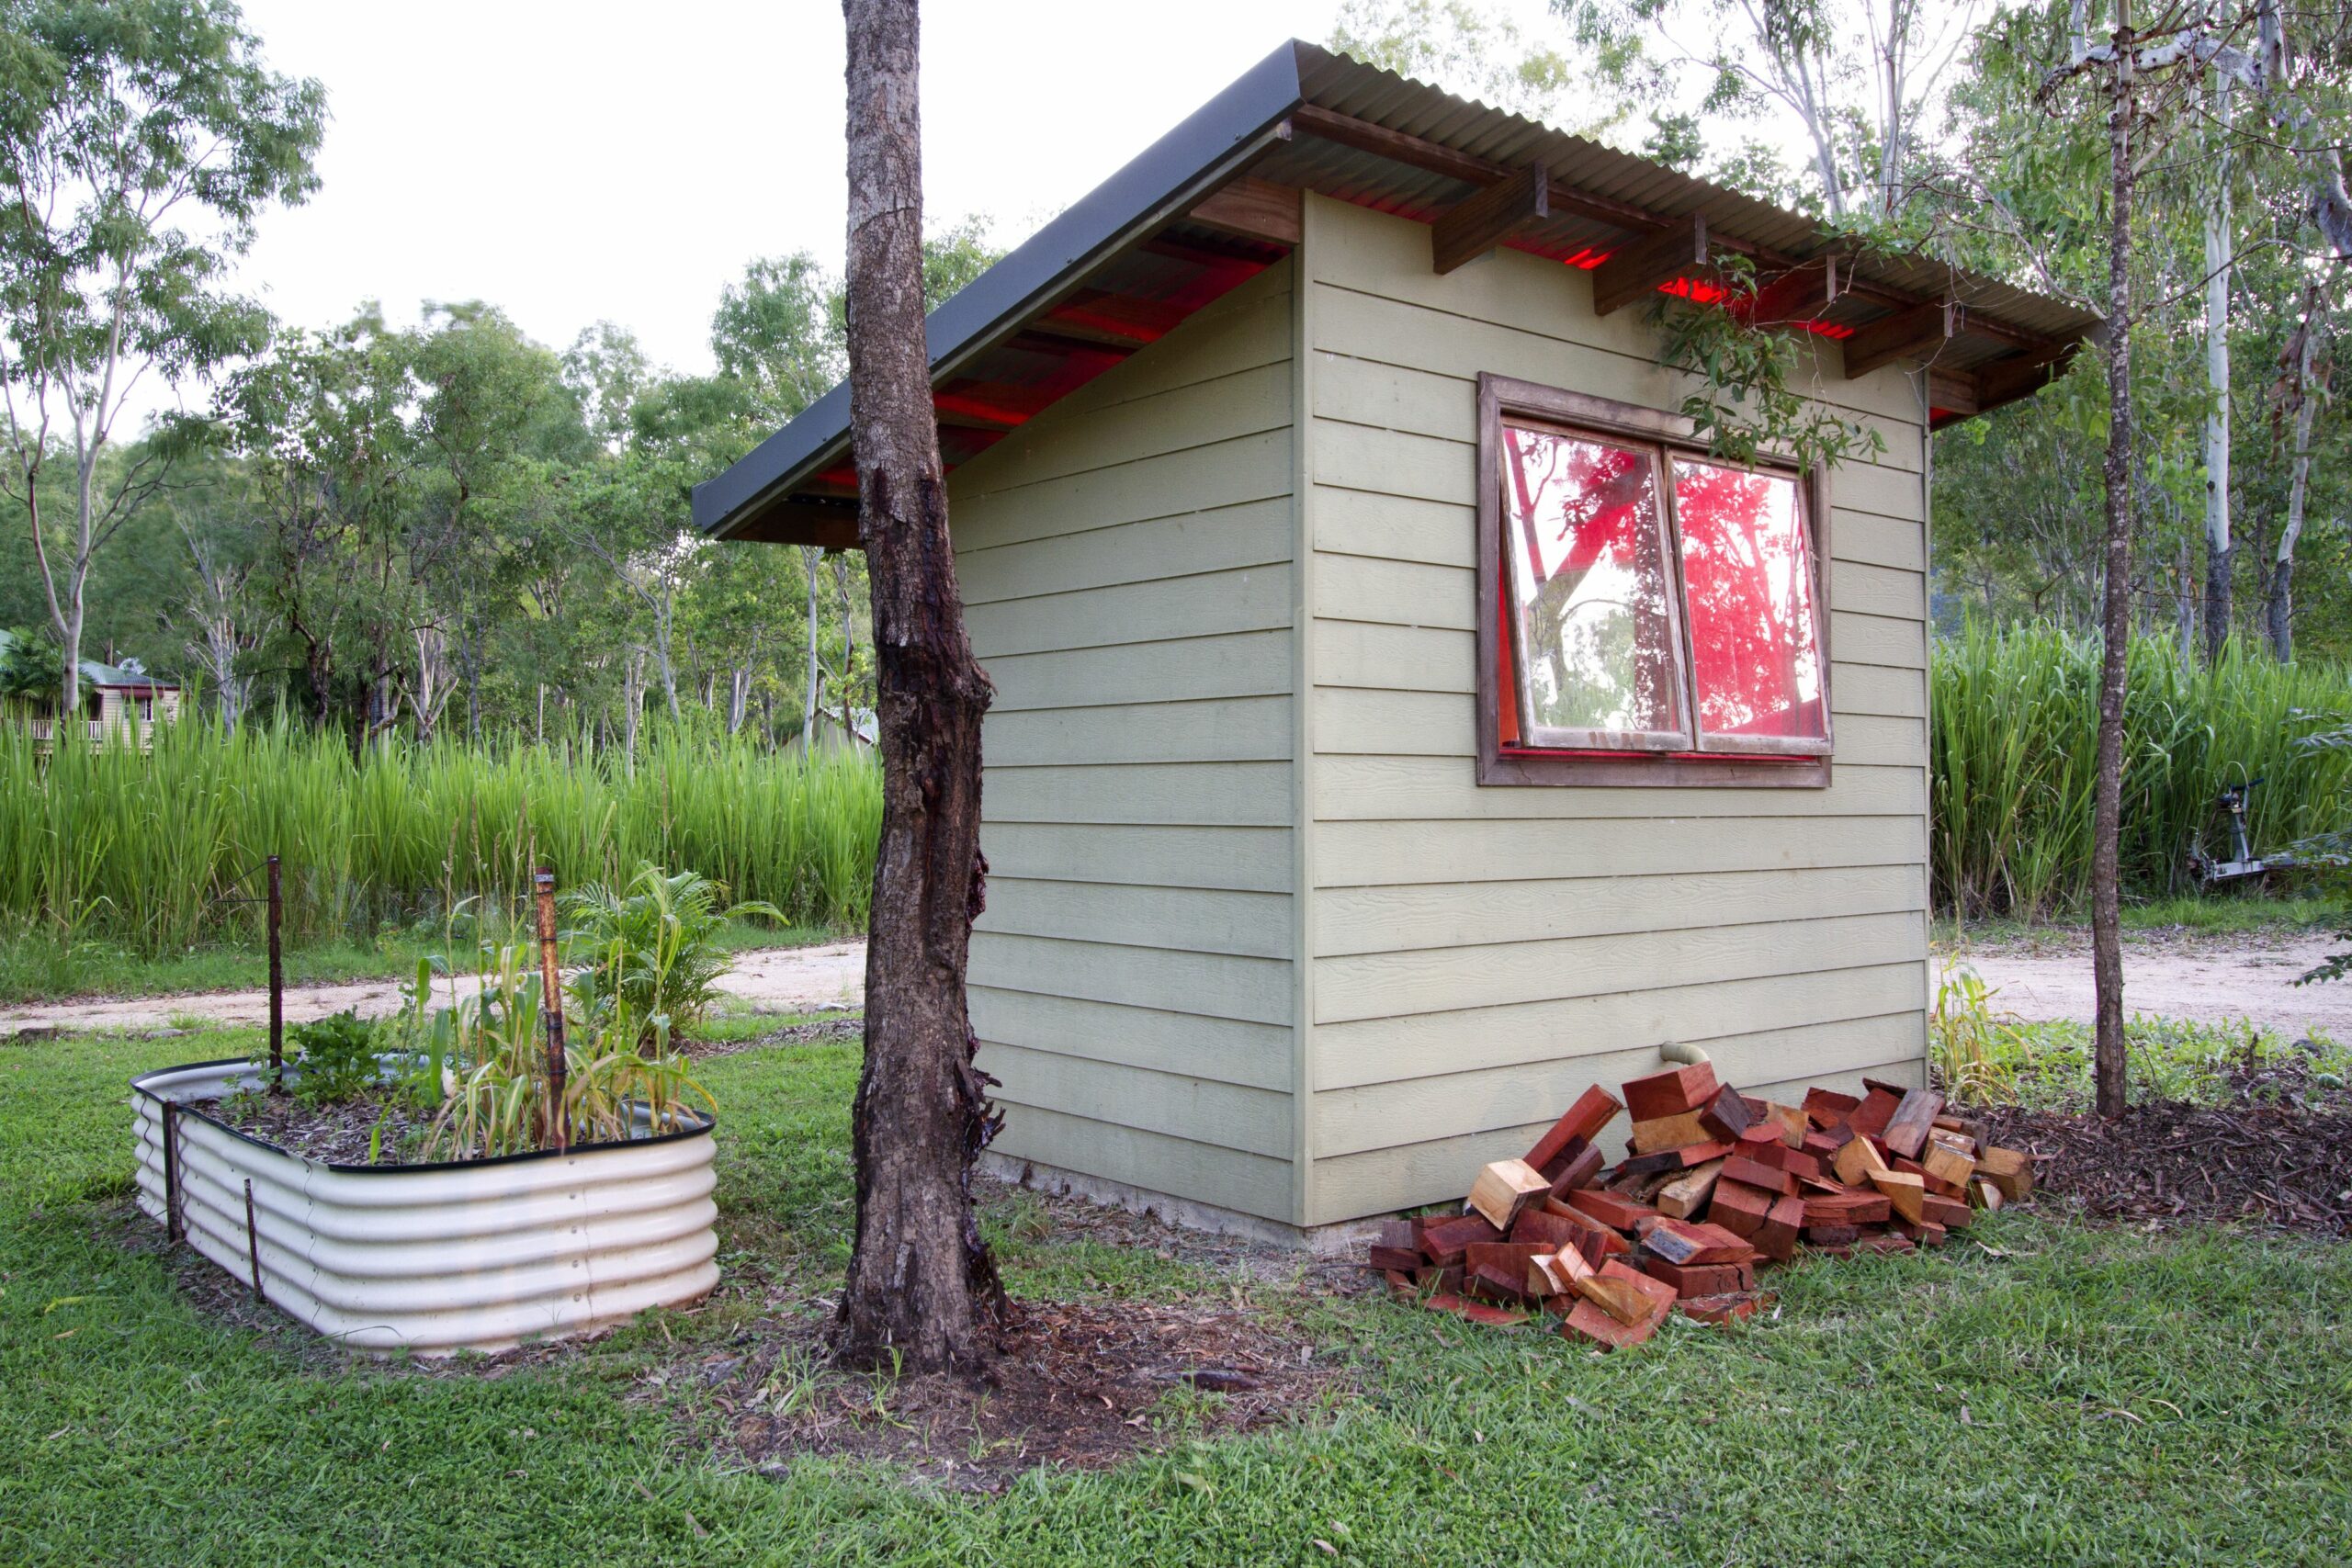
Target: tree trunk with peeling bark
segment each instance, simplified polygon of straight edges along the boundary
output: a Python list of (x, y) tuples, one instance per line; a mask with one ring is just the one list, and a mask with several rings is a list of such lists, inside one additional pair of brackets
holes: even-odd
[(2129, 583), (2132, 519), (2132, 405), (2131, 378), (2131, 224), (2134, 177), (2130, 137), (2136, 107), (2128, 4), (2119, 0), (2110, 118), (2111, 188), (2108, 367), (2112, 415), (2103, 472), (2106, 505), (2104, 545), (2103, 647), (2097, 747), (2091, 891), (2096, 1010), (2094, 1068), (2096, 1109), (2102, 1117), (2120, 1117), (2126, 1108), (2127, 1071), (2123, 1031), (2123, 987), (2120, 938), (2120, 829), (2123, 728), (2131, 616)]
[(2206, 592), (2204, 610), (2206, 659), (2209, 665), (2218, 661), (2232, 630), (2233, 556), (2231, 520), (2231, 367), (2228, 323), (2233, 233), (2228, 141), (2231, 125), (2230, 78), (2217, 73), (2211, 84), (2214, 119), (2222, 143), (2211, 163), (2215, 187), (2203, 220), (2203, 241), (2205, 265), (2205, 355), (2210, 404), (2204, 420), (2203, 457), (2205, 475)]
[(920, 1371), (977, 1369), (988, 1356), (983, 1329), (1004, 1298), (971, 1207), (971, 1166), (997, 1126), (978, 1066), (964, 988), (971, 923), (982, 907), (985, 864), (979, 854), (981, 723), (993, 692), (970, 649), (955, 571), (923, 328), (916, 0), (843, 0), (848, 39), (848, 345), (860, 536), (869, 570), (885, 806), (869, 928), (864, 1059), (853, 1117), (857, 1207), (854, 1245), (837, 1331), (837, 1350), (850, 1363)]

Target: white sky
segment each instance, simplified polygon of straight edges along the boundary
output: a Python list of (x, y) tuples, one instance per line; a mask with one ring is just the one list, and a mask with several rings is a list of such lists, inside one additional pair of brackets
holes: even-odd
[[(600, 317), (634, 329), (656, 361), (684, 371), (708, 368), (707, 324), (721, 290), (752, 256), (808, 249), (836, 268), (843, 247), (842, 18), (837, 0), (668, 0), (660, 6), (420, 0), (391, 6), (246, 0), (245, 13), (276, 70), (324, 82), (333, 118), (320, 162), (322, 189), (305, 206), (267, 215), (241, 279), (289, 324), (322, 326), (377, 297), (395, 322), (412, 320), (421, 299), (483, 299), (506, 310), (531, 335), (558, 349)], [(1287, 37), (1326, 38), (1339, 0), (1185, 0), (1172, 6), (1046, 0), (934, 0), (923, 8), (926, 212), (940, 219), (987, 211), (1007, 245), (1080, 197)]]

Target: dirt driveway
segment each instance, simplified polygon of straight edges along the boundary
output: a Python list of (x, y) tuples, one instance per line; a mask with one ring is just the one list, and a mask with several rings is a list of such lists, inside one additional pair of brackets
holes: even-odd
[[(758, 950), (740, 953), (730, 973), (718, 981), (718, 987), (751, 1011), (789, 1013), (862, 1006), (865, 943), (854, 942), (813, 947)], [(0, 1010), (0, 1038), (28, 1029), (55, 1029), (72, 1032), (123, 1032), (166, 1028), (189, 1020), (218, 1027), (259, 1026), (267, 1022), (267, 996), (265, 989), (117, 999), (84, 1000)], [(293, 987), (286, 994), (286, 1020), (298, 1023), (351, 1008), (364, 1017), (391, 1013), (401, 1004), (398, 980)]]
[[(2215, 936), (2157, 934), (2126, 938), (2123, 954), (2126, 1012), (2218, 1023), (2245, 1020), (2293, 1040), (2317, 1029), (2340, 1041), (2352, 1041), (2352, 979), (2299, 987), (2291, 983), (2330, 953), (2346, 949), (2344, 939), (2324, 932)], [(2094, 1013), (2094, 987), (2087, 936), (2065, 932), (2018, 944), (1945, 953), (1941, 965), (1970, 964), (1998, 994), (1993, 1006), (2030, 1021), (2069, 1020), (2090, 1023)]]

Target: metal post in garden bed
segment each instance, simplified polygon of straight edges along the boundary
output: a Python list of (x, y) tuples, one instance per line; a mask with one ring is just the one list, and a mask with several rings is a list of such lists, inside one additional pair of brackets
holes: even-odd
[(553, 1148), (568, 1149), (568, 1118), (566, 1111), (566, 1051), (554, 897), (554, 873), (541, 868), (534, 874), (545, 1013), (548, 1031), (548, 1129)]
[(284, 1089), (283, 1029), (284, 983), (281, 945), (282, 897), (280, 856), (273, 853), (266, 858), (266, 919), (269, 995), (268, 1040), (273, 1088)]

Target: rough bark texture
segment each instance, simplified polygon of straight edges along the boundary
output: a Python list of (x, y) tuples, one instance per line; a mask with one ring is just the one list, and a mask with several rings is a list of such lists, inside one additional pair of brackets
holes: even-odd
[(1004, 1298), (973, 1214), (969, 1182), (973, 1158), (996, 1130), (967, 1014), (965, 982), (971, 922), (981, 908), (985, 867), (979, 853), (981, 723), (992, 692), (969, 647), (955, 571), (922, 324), (917, 6), (913, 0), (843, 0), (848, 36), (848, 323), (853, 436), (873, 615), (885, 805), (869, 935), (864, 1064), (853, 1117), (857, 1199), (855, 1242), (839, 1325), (838, 1351), (851, 1362), (925, 1371), (977, 1368), (986, 1356), (981, 1328)]
[(2130, 620), (2129, 575), (2132, 522), (2132, 412), (2131, 377), (2131, 230), (2132, 186), (2131, 132), (2135, 107), (2128, 6), (2120, 3), (2110, 120), (2111, 190), (2108, 367), (2111, 406), (2110, 432), (2104, 465), (2106, 508), (2104, 545), (2103, 649), (2094, 807), (2092, 920), (2096, 997), (2095, 1106), (2102, 1116), (2121, 1116), (2126, 1104), (2126, 1063), (2123, 1032), (2123, 982), (2120, 960), (2119, 871), (2121, 761)]

